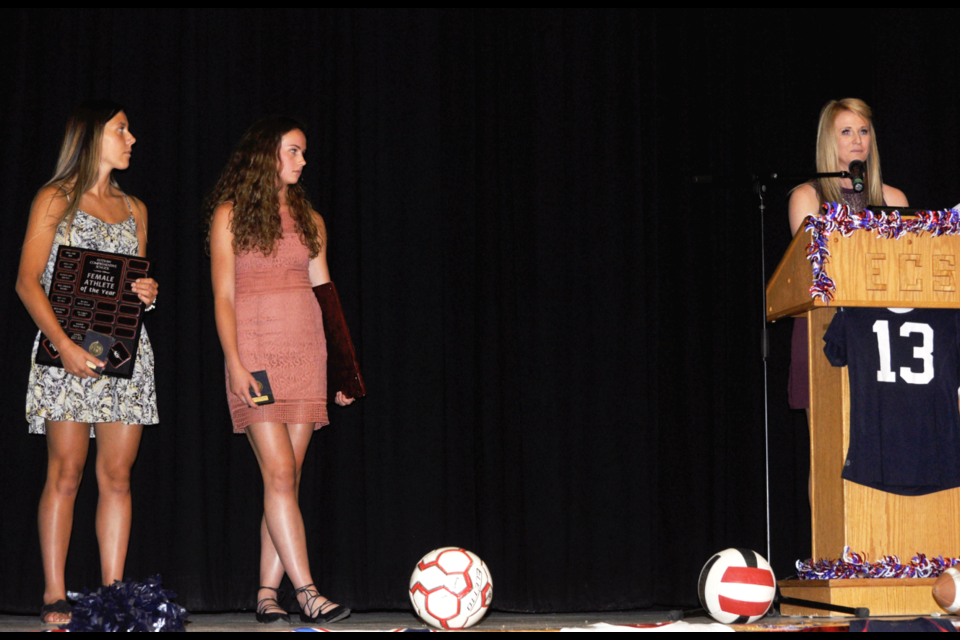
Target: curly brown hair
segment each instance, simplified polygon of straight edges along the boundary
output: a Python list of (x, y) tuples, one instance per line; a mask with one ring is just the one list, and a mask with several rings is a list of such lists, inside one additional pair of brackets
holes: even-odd
[[(277, 242), (283, 235), (280, 216), (279, 187), (277, 183), (280, 143), (286, 133), (298, 129), (305, 133), (305, 127), (295, 119), (284, 116), (271, 116), (257, 121), (244, 134), (230, 158), (216, 185), (204, 201), (203, 209), (206, 221), (206, 249), (209, 256), (213, 212), (220, 204), (233, 203), (233, 208), (230, 229), (233, 234), (233, 249), (237, 256), (253, 251), (269, 255), (276, 249)], [(321, 252), (323, 239), (319, 235), (318, 224), (312, 213), (312, 208), (301, 183), (287, 185), (286, 200), (302, 243), (307, 247), (311, 258), (315, 257)]]

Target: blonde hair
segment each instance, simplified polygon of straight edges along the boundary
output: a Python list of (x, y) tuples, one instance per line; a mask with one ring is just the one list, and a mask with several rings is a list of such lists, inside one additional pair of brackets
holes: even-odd
[[(820, 115), (817, 140), (816, 163), (818, 173), (828, 173), (846, 171), (849, 167), (841, 167), (839, 160), (839, 147), (835, 125), (835, 121), (840, 112), (849, 111), (860, 117), (867, 123), (871, 140), (869, 154), (866, 162), (867, 204), (879, 205), (883, 203), (882, 178), (877, 140), (872, 120), (872, 111), (866, 103), (857, 98), (846, 98), (842, 100), (831, 100), (823, 108)], [(842, 202), (842, 192), (839, 178), (819, 178), (820, 192), (824, 202)]]
[[(79, 208), (82, 195), (96, 184), (99, 173), (102, 136), (106, 125), (115, 115), (124, 110), (118, 103), (106, 100), (88, 100), (79, 105), (73, 112), (68, 121), (54, 176), (41, 189), (51, 186), (61, 188), (65, 196), (66, 205), (54, 223), (56, 227), (64, 220), (68, 220), (67, 233), (68, 238), (73, 220)], [(120, 189), (111, 173), (110, 184)]]

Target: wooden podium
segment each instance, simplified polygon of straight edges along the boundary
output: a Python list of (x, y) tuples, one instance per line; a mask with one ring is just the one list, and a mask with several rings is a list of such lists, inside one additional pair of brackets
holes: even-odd
[[(847, 369), (831, 367), (823, 352), (823, 336), (838, 307), (960, 308), (958, 285), (960, 236), (907, 235), (900, 239), (878, 239), (875, 232), (857, 231), (845, 239), (838, 231), (831, 234), (827, 243), (830, 253), (827, 272), (836, 284), (835, 299), (828, 304), (811, 298), (812, 268), (805, 255), (812, 233), (798, 232), (767, 286), (767, 321), (774, 322), (791, 316), (808, 318), (810, 390), (812, 558), (838, 559), (846, 546), (869, 555), (870, 562), (894, 554), (907, 564), (918, 551), (929, 556), (960, 557), (960, 488), (919, 497), (893, 495), (843, 480), (841, 473), (850, 441), (850, 393)], [(923, 615), (942, 611), (931, 597), (933, 579), (901, 579), (879, 580), (852, 579), (821, 581), (781, 580), (780, 589), (784, 596), (854, 607), (869, 607), (872, 615)], [(839, 614), (784, 605), (783, 615), (835, 616)]]

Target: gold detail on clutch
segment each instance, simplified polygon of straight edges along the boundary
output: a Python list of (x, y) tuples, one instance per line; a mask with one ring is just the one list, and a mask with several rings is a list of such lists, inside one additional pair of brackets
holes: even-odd
[(90, 352), (94, 357), (98, 357), (103, 354), (104, 349), (103, 345), (98, 341), (91, 344), (90, 348)]

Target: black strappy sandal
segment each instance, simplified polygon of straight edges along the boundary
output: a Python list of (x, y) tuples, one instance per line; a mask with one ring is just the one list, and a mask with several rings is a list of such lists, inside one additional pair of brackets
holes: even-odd
[(69, 620), (60, 622), (46, 621), (47, 616), (53, 613), (66, 614), (72, 614), (72, 607), (64, 598), (51, 603), (45, 604), (41, 607), (40, 616), (43, 624), (58, 625), (64, 625), (69, 623)]
[(285, 612), (267, 612), (271, 602), (276, 603), (277, 608), (280, 608), (279, 600), (283, 598), (283, 592), (277, 588), (263, 586), (259, 586), (257, 590), (271, 590), (276, 593), (276, 597), (272, 598), (265, 598), (258, 601), (256, 611), (256, 619), (258, 623), (265, 624), (270, 624), (282, 621), (288, 623), (290, 622), (289, 615)]
[(300, 611), (300, 620), (305, 623), (316, 624), (320, 623), (325, 624), (329, 624), (343, 619), (349, 616), (351, 612), (349, 608), (341, 605), (337, 605), (328, 599), (327, 601), (320, 605), (315, 616), (309, 616), (306, 612), (312, 609), (311, 605), (317, 598), (321, 597), (314, 584), (309, 584), (295, 590), (295, 595), (298, 596), (302, 593), (306, 595), (306, 600)]

